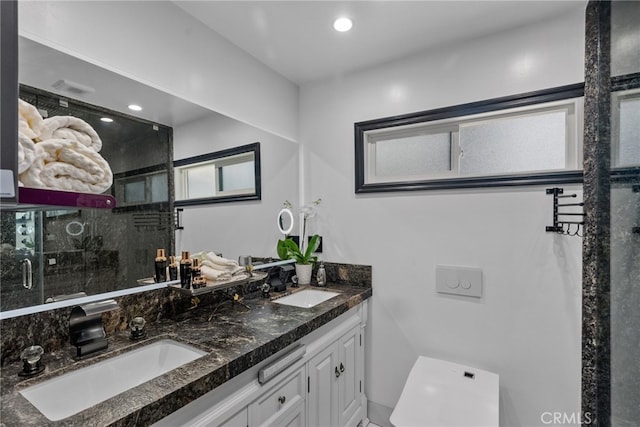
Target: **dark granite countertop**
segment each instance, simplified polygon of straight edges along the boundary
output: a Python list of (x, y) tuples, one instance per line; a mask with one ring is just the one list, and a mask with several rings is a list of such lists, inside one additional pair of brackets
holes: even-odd
[[(22, 368), (21, 363), (13, 363), (2, 368), (0, 381), (2, 390), (1, 426), (142, 426), (152, 424), (252, 367), (361, 303), (372, 295), (372, 288), (332, 283), (325, 289), (337, 290), (341, 294), (310, 309), (278, 304), (264, 298), (245, 299), (241, 303), (226, 301), (217, 306), (199, 307), (178, 317), (149, 325), (147, 339), (136, 342), (129, 340), (127, 332), (118, 332), (109, 337), (109, 350), (78, 360), (74, 358), (71, 346), (44, 356), (45, 372), (35, 378), (25, 379), (16, 375)], [(69, 371), (81, 368), (162, 338), (170, 338), (187, 343), (206, 351), (207, 355), (56, 423), (50, 421), (19, 393), (22, 389)]]

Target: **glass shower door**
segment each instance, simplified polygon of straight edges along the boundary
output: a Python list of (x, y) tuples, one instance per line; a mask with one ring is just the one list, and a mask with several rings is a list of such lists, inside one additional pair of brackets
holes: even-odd
[(640, 421), (640, 2), (612, 2), (611, 46), (612, 103), (611, 108), (612, 141), (611, 160), (612, 175), (611, 192), (611, 219), (610, 262), (611, 292), (610, 296), (611, 364), (611, 425), (615, 427), (629, 427), (639, 425)]
[(43, 280), (41, 268), (43, 256), (42, 221), (42, 213), (33, 211), (1, 211), (0, 216), (1, 253), (0, 258), (1, 267), (0, 272), (1, 293), (0, 302), (2, 311), (9, 310), (27, 305), (43, 304)]

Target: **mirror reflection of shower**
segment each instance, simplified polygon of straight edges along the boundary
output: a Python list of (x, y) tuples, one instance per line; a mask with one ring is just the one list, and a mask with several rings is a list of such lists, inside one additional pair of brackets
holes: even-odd
[(16, 242), (15, 251), (22, 251), (25, 253), (32, 253), (35, 246), (35, 227), (34, 212), (21, 212), (15, 214), (16, 224)]
[(4, 309), (22, 304), (41, 304), (43, 300), (42, 275), (40, 270), (42, 247), (42, 212), (28, 210), (12, 211), (4, 211), (0, 211), (0, 233), (1, 237), (0, 254), (0, 282), (2, 286), (0, 298), (0, 308)]

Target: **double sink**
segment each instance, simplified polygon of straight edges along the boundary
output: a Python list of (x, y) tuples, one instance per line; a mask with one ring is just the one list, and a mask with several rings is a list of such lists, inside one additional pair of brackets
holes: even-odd
[[(20, 393), (51, 421), (58, 421), (73, 415), (148, 381), (204, 356), (207, 352), (187, 344), (170, 339), (163, 339), (94, 364), (53, 378), (24, 389)], [(320, 290), (304, 289), (273, 301), (274, 303), (306, 308), (311, 308), (338, 295), (338, 292)]]

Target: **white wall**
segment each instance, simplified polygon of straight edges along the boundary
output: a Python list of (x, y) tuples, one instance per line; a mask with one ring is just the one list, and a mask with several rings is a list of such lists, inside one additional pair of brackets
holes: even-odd
[(172, 3), (165, 1), (25, 1), (19, 3), (19, 33), (29, 38), (178, 97), (242, 121), (293, 141), (297, 140), (298, 110), (298, 87), (238, 48)]
[(276, 256), (276, 243), (282, 236), (277, 229), (276, 216), (286, 200), (298, 205), (298, 144), (220, 115), (202, 119), (174, 128), (174, 159), (176, 160), (260, 141), (262, 192), (262, 200), (185, 207), (182, 218), (185, 229), (176, 232), (176, 251), (188, 250), (192, 253), (203, 251), (220, 251), (226, 258), (235, 259), (240, 255)]
[[(551, 219), (552, 200), (541, 187), (361, 195), (354, 194), (354, 122), (453, 105), (575, 83), (583, 81), (584, 17), (581, 11), (533, 26), (442, 48), (370, 70), (301, 87), (300, 108), (300, 141), (304, 149), (304, 201), (322, 197), (322, 208), (310, 231), (324, 235), (324, 260), (373, 265), (373, 291), (369, 327), (365, 390), (371, 402), (388, 407), (395, 406), (407, 374), (419, 354), (451, 360), (496, 372), (500, 375), (500, 424), (507, 427), (541, 425), (543, 411), (580, 412), (581, 354), (581, 239), (544, 232)], [(435, 294), (435, 265), (440, 264), (482, 267), (486, 292), (478, 302)], [(581, 186), (564, 186), (569, 191), (576, 191), (581, 198)], [(389, 420), (371, 419), (382, 425)]]

